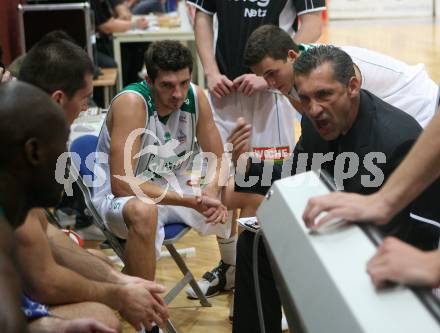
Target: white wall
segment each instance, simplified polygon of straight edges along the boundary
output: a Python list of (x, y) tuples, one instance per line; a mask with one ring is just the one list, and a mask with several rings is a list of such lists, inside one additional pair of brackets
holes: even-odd
[(401, 17), (429, 17), (433, 15), (434, 1), (438, 4), (438, 15), (440, 18), (440, 0), (329, 0), (328, 6), (330, 19), (368, 18)]

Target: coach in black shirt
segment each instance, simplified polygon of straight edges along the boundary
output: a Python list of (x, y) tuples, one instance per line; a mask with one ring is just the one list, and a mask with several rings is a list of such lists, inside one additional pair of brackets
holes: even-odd
[[(296, 174), (300, 153), (306, 153), (301, 158), (308, 157), (305, 170), (312, 170), (312, 154), (328, 154), (326, 161), (319, 167), (316, 163), (314, 167), (327, 171), (334, 178), (335, 183), (346, 191), (366, 194), (376, 192), (405, 156), (421, 132), (421, 128), (413, 118), (402, 111), (386, 103), (367, 91), (360, 89), (360, 83), (355, 76), (351, 59), (344, 51), (332, 46), (320, 46), (303, 53), (295, 62), (295, 82), (301, 102), (305, 108), (305, 114), (302, 120), (302, 135), (295, 149), (291, 162), (292, 168), (291, 174)], [(416, 200), (390, 222), (380, 228), (385, 235), (393, 235), (422, 249), (433, 249), (438, 247), (439, 229), (435, 224), (440, 218), (440, 209), (435, 203), (440, 193), (440, 188), (438, 180)], [(233, 332), (259, 332), (252, 272), (252, 251), (253, 234), (245, 230), (239, 238), (237, 249), (237, 267)], [(259, 251), (260, 283), (266, 332), (281, 332), (281, 306), (264, 248), (262, 245)], [(236, 191), (255, 192), (263, 194), (269, 189), (259, 182), (251, 187), (241, 187), (236, 185)], [(247, 176), (262, 176), (263, 164), (248, 164)], [(275, 165), (272, 181), (281, 177), (281, 166)], [(343, 175), (353, 166), (357, 171), (349, 178), (344, 179)], [(347, 156), (346, 160), (336, 157)], [(357, 168), (356, 159), (360, 162)], [(235, 147), (239, 142), (233, 142)]]

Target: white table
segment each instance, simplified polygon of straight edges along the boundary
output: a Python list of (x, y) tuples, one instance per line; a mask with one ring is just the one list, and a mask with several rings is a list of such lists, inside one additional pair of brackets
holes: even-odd
[(69, 139), (69, 144), (79, 137), (86, 135), (94, 135), (99, 136), (100, 131), (106, 117), (106, 110), (103, 110), (95, 108), (90, 108), (88, 111), (81, 113), (71, 126), (71, 129)]
[(187, 43), (196, 61), (193, 72), (193, 80), (204, 89), (204, 75), (202, 66), (198, 56), (195, 44), (195, 38), (193, 30), (184, 1), (179, 1), (178, 11), (181, 21), (181, 26), (176, 28), (164, 28), (154, 27), (144, 30), (132, 30), (121, 33), (113, 33), (113, 39), (114, 57), (118, 67), (118, 84), (117, 89), (120, 90), (122, 86), (121, 46), (122, 43), (145, 42), (152, 42), (162, 40), (176, 40)]

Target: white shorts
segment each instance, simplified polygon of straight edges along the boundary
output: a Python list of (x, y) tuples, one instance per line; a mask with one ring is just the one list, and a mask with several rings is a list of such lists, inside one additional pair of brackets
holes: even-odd
[[(158, 216), (156, 236), (155, 246), (157, 259), (160, 257), (161, 247), (164, 240), (164, 226), (171, 223), (182, 222), (196, 230), (202, 235), (207, 235), (214, 234), (221, 238), (229, 238), (231, 233), (232, 212), (230, 211), (228, 215), (227, 223), (214, 225), (206, 223), (204, 216), (195, 210), (187, 207), (168, 205), (162, 205), (158, 204)], [(135, 199), (135, 196), (121, 197), (116, 197), (112, 194), (107, 194), (105, 198), (97, 208), (99, 214), (103, 217), (106, 227), (116, 236), (123, 239), (127, 239), (128, 235), (128, 229), (123, 217), (123, 209), (126, 203), (131, 199)]]
[(288, 99), (283, 94), (266, 91), (256, 93), (251, 98), (235, 91), (228, 96), (217, 99), (209, 94), (209, 98), (213, 113), (214, 120), (218, 128), (224, 143), (235, 126), (238, 117), (243, 117), (253, 126), (251, 144), (252, 151), (256, 153), (261, 159), (272, 160), (279, 160), (287, 158), (293, 151), (295, 144), (294, 124), (296, 115), (296, 111), (293, 107)]

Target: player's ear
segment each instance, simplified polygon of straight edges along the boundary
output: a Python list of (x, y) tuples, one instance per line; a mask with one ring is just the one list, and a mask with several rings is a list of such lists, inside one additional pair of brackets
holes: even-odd
[(288, 53), (288, 55), (287, 60), (293, 62), (299, 57), (299, 53), (293, 50), (289, 50)]
[(42, 156), (41, 147), (40, 143), (37, 138), (33, 137), (34, 138), (29, 138), (24, 144), (24, 151), (27, 162), (33, 166), (38, 166), (41, 162)]

